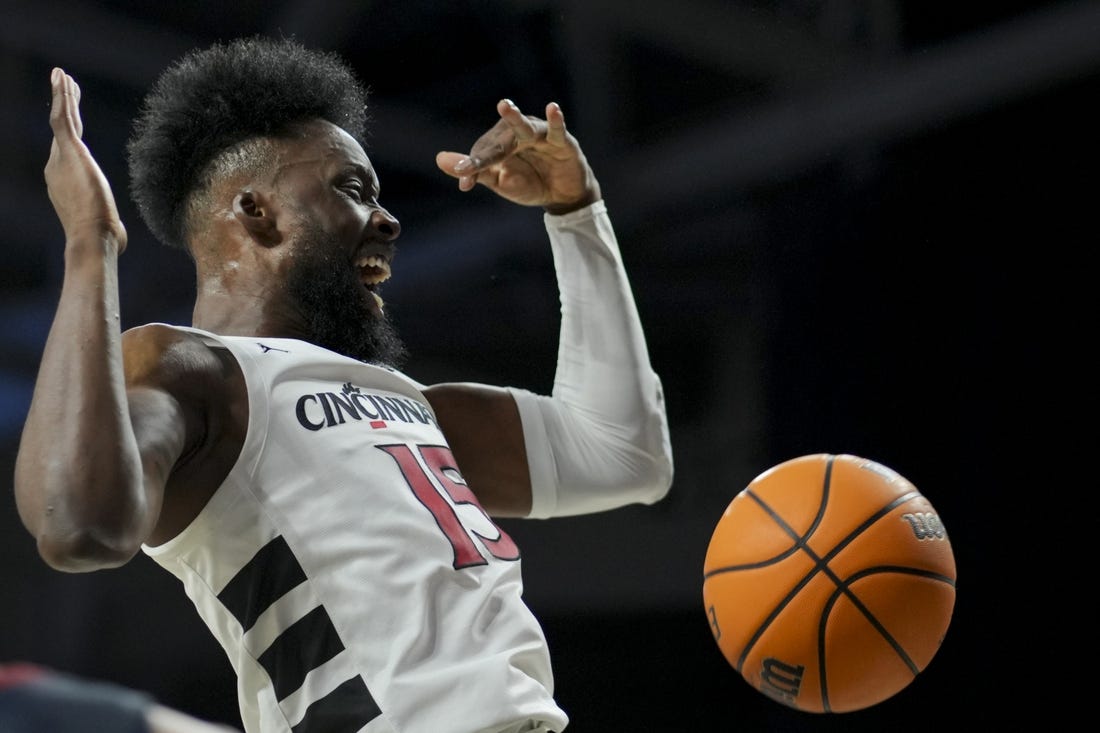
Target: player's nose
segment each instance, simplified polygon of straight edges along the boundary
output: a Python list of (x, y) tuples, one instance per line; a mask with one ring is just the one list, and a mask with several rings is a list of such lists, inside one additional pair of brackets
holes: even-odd
[(392, 241), (398, 238), (401, 232), (401, 226), (398, 220), (384, 208), (379, 206), (373, 209), (370, 216), (369, 223), (370, 228), (375, 232), (378, 239), (385, 241)]

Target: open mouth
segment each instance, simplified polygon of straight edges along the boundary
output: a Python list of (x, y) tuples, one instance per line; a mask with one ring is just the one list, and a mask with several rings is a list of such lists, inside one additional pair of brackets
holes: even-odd
[(381, 254), (366, 254), (361, 256), (356, 260), (355, 265), (358, 269), (361, 283), (373, 297), (376, 306), (379, 313), (383, 312), (384, 302), (376, 290), (379, 285), (390, 278), (391, 270), (389, 258)]

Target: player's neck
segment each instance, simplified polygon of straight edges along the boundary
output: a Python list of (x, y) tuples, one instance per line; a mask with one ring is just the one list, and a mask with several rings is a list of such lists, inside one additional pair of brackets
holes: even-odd
[(254, 294), (236, 295), (223, 291), (205, 292), (200, 290), (192, 314), (192, 326), (221, 335), (299, 338), (305, 337), (305, 330), (295, 310), (279, 300)]

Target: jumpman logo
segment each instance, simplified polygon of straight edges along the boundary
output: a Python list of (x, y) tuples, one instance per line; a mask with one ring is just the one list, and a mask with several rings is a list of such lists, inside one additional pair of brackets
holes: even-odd
[(262, 349), (265, 354), (272, 351), (277, 351), (285, 353), (291, 353), (287, 350), (273, 347), (271, 347), (257, 341), (257, 345)]

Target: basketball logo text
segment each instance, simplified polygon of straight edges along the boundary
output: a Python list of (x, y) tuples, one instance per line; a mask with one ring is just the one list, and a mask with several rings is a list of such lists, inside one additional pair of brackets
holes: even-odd
[(932, 512), (916, 512), (904, 514), (900, 517), (908, 523), (917, 540), (921, 541), (928, 540), (946, 540), (946, 530), (938, 515)]
[(713, 635), (716, 641), (721, 639), (721, 631), (719, 627), (714, 605), (712, 603), (707, 610)]
[(805, 667), (801, 665), (790, 665), (771, 657), (764, 659), (760, 674), (761, 682), (759, 690), (781, 703), (793, 707), (799, 693)]

